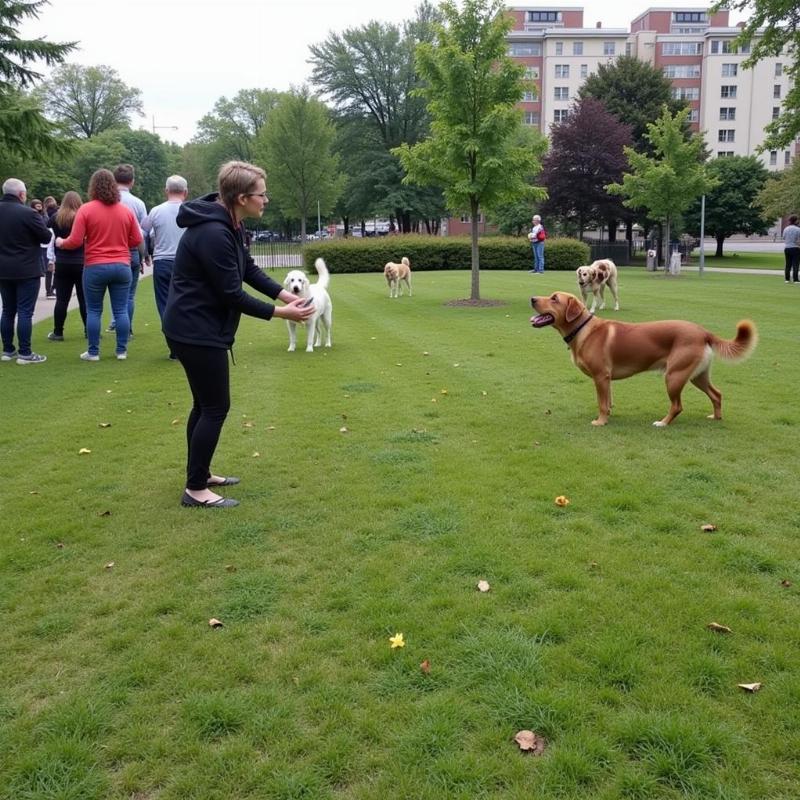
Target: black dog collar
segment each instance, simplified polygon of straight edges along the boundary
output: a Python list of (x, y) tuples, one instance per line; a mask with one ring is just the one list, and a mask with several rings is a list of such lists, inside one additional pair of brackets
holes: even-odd
[(566, 336), (563, 339), (567, 345), (573, 340), (584, 326), (592, 319), (594, 315), (590, 313), (588, 317), (581, 323), (570, 333)]

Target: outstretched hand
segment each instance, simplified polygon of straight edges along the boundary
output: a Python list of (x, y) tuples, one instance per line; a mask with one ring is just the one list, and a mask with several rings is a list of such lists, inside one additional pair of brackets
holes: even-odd
[(312, 316), (315, 310), (313, 303), (309, 305), (305, 305), (307, 298), (298, 298), (284, 306), (277, 306), (274, 313), (275, 316), (296, 322), (302, 322)]

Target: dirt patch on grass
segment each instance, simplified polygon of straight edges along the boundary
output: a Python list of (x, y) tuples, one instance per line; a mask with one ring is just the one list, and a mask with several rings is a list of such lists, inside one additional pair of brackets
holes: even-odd
[(508, 304), (506, 301), (482, 299), (478, 300), (466, 299), (456, 299), (444, 303), (445, 306), (452, 307), (497, 307), (504, 306)]

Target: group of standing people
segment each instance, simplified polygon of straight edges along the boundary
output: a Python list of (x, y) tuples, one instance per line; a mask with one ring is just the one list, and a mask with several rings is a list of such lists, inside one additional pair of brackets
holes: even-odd
[[(56, 311), (50, 342), (64, 341), (64, 319), (73, 287), (77, 290), (89, 348), (79, 357), (85, 361), (99, 361), (102, 306), (106, 289), (111, 299), (117, 359), (126, 360), (136, 286), (146, 252), (145, 234), (153, 246), (154, 296), (171, 359), (181, 361), (194, 402), (187, 423), (187, 469), (181, 505), (206, 509), (238, 506), (237, 500), (220, 496), (215, 489), (240, 483), (238, 478), (214, 474), (210, 466), (230, 405), (228, 358), (242, 313), (267, 320), (278, 317), (300, 323), (314, 313), (313, 306), (284, 289), (257, 266), (246, 248), (244, 218), (261, 216), (268, 201), (264, 170), (244, 162), (228, 162), (219, 171), (217, 192), (187, 202), (188, 186), (181, 176), (168, 177), (165, 189), (167, 200), (147, 213), (142, 202), (131, 194), (134, 168), (123, 164), (113, 173), (102, 168), (91, 176), (86, 204), (76, 192), (68, 192), (47, 226), (41, 213), (26, 205), (27, 191), (23, 181), (12, 178), (5, 181), (0, 206), (0, 292), (2, 296), (2, 360), (21, 364), (45, 362), (46, 358), (31, 351), (32, 317), (42, 278), (42, 246), (51, 249), (46, 264), (54, 264)], [(245, 283), (273, 300), (281, 300), (285, 305), (264, 302), (243, 291)]]

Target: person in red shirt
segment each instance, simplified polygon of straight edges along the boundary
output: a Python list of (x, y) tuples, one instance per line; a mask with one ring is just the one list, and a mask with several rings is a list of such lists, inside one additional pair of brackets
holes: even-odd
[(56, 247), (68, 250), (84, 245), (84, 266), (83, 279), (87, 310), (87, 328), (88, 350), (79, 357), (87, 361), (100, 361), (99, 345), (103, 304), (106, 288), (110, 297), (116, 332), (116, 359), (126, 360), (130, 326), (128, 311), (128, 296), (131, 279), (130, 250), (142, 243), (142, 234), (134, 215), (120, 200), (120, 193), (113, 173), (105, 169), (99, 169), (91, 176), (89, 187), (89, 201), (78, 209), (69, 238), (55, 240)]

